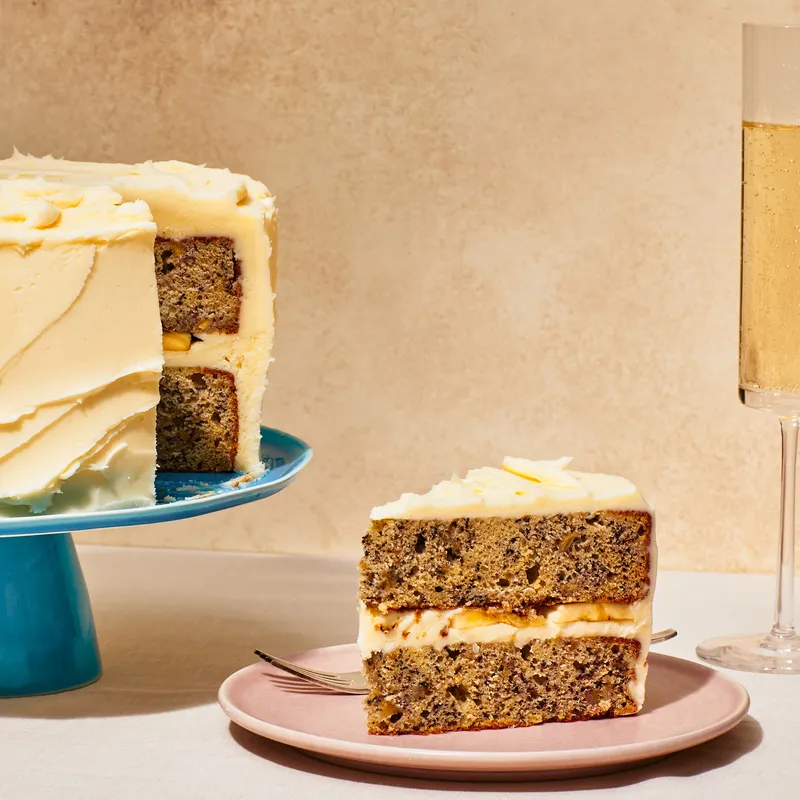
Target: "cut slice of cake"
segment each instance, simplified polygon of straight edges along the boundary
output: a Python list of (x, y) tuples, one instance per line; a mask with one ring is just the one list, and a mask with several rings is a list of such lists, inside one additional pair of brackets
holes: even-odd
[(152, 252), (156, 228), (145, 202), (126, 202), (108, 187), (80, 187), (22, 180), (0, 182), (0, 516), (149, 505), (154, 502), (156, 409), (163, 361), (157, 291)]
[(0, 177), (19, 179), (34, 177), (76, 184), (109, 186), (126, 200), (146, 201), (158, 228), (153, 250), (159, 297), (165, 361), (157, 419), (158, 469), (165, 471), (214, 472), (259, 472), (263, 468), (260, 456), (261, 408), (272, 347), (274, 324), (274, 287), (277, 253), (277, 213), (274, 200), (264, 185), (244, 175), (177, 162), (149, 162), (133, 165), (72, 162), (49, 157), (35, 158), (17, 153), (0, 163)]
[(366, 705), (368, 730), (375, 734), (424, 733), (531, 725), (549, 721), (569, 721), (635, 714), (644, 701), (656, 560), (653, 512), (634, 485), (620, 477), (569, 471), (570, 458), (542, 463), (507, 457), (502, 469), (482, 468), (440, 483), (424, 495), (404, 494), (399, 500), (374, 509), (363, 542), (359, 595), (359, 642), (369, 689)]

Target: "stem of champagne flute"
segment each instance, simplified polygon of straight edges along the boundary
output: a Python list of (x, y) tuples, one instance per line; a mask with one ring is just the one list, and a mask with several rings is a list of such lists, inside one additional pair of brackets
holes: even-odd
[(795, 528), (796, 463), (800, 418), (781, 418), (782, 448), (780, 534), (775, 615), (775, 620), (771, 633), (772, 637), (783, 638), (795, 636), (794, 617)]

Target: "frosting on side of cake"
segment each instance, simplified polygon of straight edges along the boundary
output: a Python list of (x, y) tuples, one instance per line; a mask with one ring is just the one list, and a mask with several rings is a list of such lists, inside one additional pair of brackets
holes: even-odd
[(628, 687), (631, 695), (641, 708), (643, 702), (647, 669), (647, 657), (652, 631), (651, 601), (649, 597), (634, 604), (586, 603), (560, 604), (526, 616), (496, 612), (478, 608), (430, 609), (408, 610), (383, 613), (359, 603), (359, 627), (358, 644), (363, 658), (367, 659), (373, 652), (388, 652), (400, 648), (415, 648), (429, 646), (439, 649), (458, 644), (512, 643), (521, 648), (533, 640), (560, 638), (609, 637), (638, 640), (642, 646), (636, 668), (636, 677)]
[[(240, 432), (250, 431), (251, 435), (240, 435), (235, 468), (240, 472), (259, 472), (263, 470), (260, 452), (260, 436), (261, 410), (267, 369), (270, 362), (270, 348), (263, 337), (222, 334), (199, 334), (188, 351), (164, 350), (165, 367), (205, 367), (224, 370), (233, 374), (235, 380)], [(257, 439), (253, 431), (260, 431)]]
[(501, 469), (486, 467), (470, 470), (463, 479), (457, 476), (437, 484), (426, 494), (405, 493), (398, 500), (372, 509), (371, 520), (398, 519), (446, 519), (464, 517), (502, 517), (517, 518), (528, 515), (545, 515), (606, 510), (651, 510), (643, 496), (631, 482), (621, 476), (576, 472), (567, 469), (572, 458), (563, 458), (551, 461), (536, 461), (507, 457)]
[(239, 422), (239, 445), (235, 466), (238, 471), (251, 472), (261, 470), (260, 447), (261, 407), (274, 336), (274, 286), (277, 276), (277, 211), (274, 199), (263, 184), (246, 176), (176, 161), (143, 163), (134, 165), (73, 162), (50, 157), (36, 158), (15, 152), (11, 158), (0, 161), (0, 177), (20, 179), (37, 176), (53, 181), (100, 187), (109, 186), (125, 200), (142, 200), (149, 206), (160, 237), (177, 239), (194, 236), (231, 238), (241, 269), (241, 301), (238, 332), (233, 334), (197, 334), (187, 350), (166, 350), (164, 356), (167, 367), (210, 367), (232, 371), (236, 382)]
[(0, 317), (4, 324), (0, 342), (0, 515), (46, 511), (56, 504), (61, 510), (141, 505), (154, 503), (155, 450), (154, 425), (163, 355), (152, 249), (156, 228), (145, 202), (124, 203), (119, 195), (108, 188), (66, 186), (34, 180), (0, 181)]

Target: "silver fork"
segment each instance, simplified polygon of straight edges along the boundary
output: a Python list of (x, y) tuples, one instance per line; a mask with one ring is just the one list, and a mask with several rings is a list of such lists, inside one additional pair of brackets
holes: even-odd
[(353, 694), (368, 694), (365, 678), (361, 672), (331, 673), (306, 668), (257, 649), (253, 652), (268, 663), (290, 674), (316, 685), (321, 686), (338, 693)]
[[(331, 673), (307, 668), (257, 649), (253, 652), (268, 663), (294, 676), (337, 693), (350, 694), (368, 694), (368, 689), (362, 672)], [(652, 634), (651, 644), (659, 644), (667, 641), (677, 636), (677, 630), (669, 628)]]

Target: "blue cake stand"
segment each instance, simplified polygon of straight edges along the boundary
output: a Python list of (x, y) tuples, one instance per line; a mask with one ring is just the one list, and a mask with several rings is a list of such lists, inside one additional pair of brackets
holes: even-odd
[(99, 679), (102, 669), (89, 596), (71, 534), (76, 531), (171, 521), (201, 515), (271, 496), (286, 487), (310, 461), (313, 452), (303, 441), (279, 430), (261, 427), (261, 452), (267, 471), (253, 480), (243, 481), (232, 474), (170, 473), (158, 474), (156, 482), (157, 505), (143, 508), (76, 514), (61, 514), (0, 518), (0, 697), (47, 694), (82, 687)]

